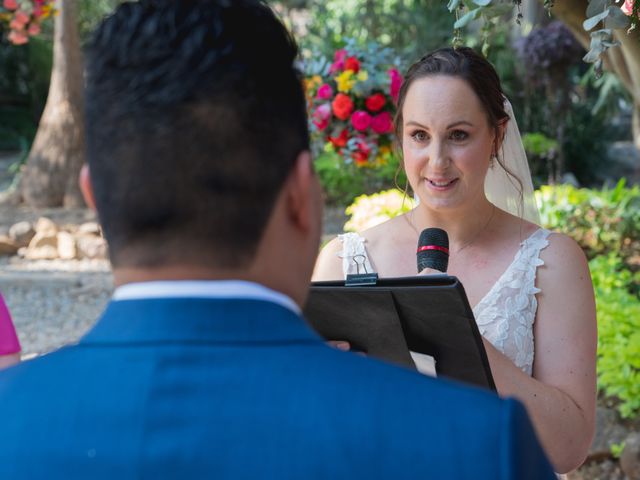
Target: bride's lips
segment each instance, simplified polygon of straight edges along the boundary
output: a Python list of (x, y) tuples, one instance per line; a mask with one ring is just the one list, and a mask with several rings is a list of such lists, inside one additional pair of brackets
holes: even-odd
[(450, 189), (454, 187), (458, 180), (458, 178), (449, 179), (445, 179), (425, 178), (426, 183), (429, 188), (433, 190), (440, 191), (445, 191)]

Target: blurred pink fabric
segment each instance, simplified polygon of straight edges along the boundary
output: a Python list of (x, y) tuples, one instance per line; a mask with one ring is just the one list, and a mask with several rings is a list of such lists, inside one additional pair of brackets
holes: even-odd
[(21, 351), (21, 347), (18, 338), (8, 309), (1, 294), (0, 295), (0, 355), (4, 355), (16, 353)]

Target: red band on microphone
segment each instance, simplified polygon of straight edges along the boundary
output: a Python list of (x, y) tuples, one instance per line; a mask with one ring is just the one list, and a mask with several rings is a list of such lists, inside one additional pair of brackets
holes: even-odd
[(449, 255), (449, 249), (444, 247), (433, 245), (426, 245), (418, 248), (417, 252), (420, 252), (430, 250), (435, 250), (440, 251), (448, 255)]

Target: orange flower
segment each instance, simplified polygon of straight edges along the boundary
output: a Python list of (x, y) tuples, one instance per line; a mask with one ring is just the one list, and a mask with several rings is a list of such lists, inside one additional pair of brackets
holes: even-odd
[(341, 93), (337, 94), (332, 103), (332, 109), (335, 116), (341, 120), (346, 120), (352, 113), (354, 108), (354, 104), (352, 100), (348, 95)]

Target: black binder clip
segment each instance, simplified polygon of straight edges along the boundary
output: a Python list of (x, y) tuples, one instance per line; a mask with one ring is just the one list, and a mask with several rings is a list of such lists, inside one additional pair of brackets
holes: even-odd
[[(356, 265), (356, 274), (347, 274), (346, 277), (345, 286), (369, 286), (377, 284), (378, 276), (376, 272), (370, 273), (368, 272), (365, 263), (365, 255), (354, 255), (353, 260)], [(360, 273), (361, 267), (364, 273)], [(361, 260), (361, 264), (358, 260)]]

